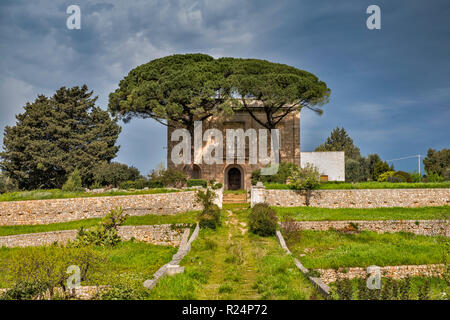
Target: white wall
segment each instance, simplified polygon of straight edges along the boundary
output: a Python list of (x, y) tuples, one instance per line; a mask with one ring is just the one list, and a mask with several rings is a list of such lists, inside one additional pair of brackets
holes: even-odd
[(345, 181), (345, 165), (344, 152), (342, 151), (340, 152), (301, 152), (300, 159), (301, 157), (301, 167), (305, 167), (307, 163), (310, 163), (317, 167), (321, 175), (328, 175), (328, 181)]

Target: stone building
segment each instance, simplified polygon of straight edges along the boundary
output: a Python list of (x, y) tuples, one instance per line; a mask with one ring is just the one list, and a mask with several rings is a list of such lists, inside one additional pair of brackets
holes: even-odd
[[(251, 188), (251, 175), (253, 171), (265, 166), (261, 163), (251, 164), (249, 160), (249, 149), (257, 143), (248, 137), (245, 138), (245, 158), (240, 161), (236, 157), (234, 163), (230, 164), (226, 160), (226, 129), (242, 129), (245, 131), (249, 129), (255, 129), (257, 133), (259, 129), (264, 129), (249, 113), (244, 110), (237, 110), (231, 119), (223, 120), (216, 117), (211, 117), (202, 122), (202, 138), (204, 132), (209, 129), (217, 129), (221, 131), (223, 136), (223, 163), (206, 164), (204, 163), (194, 164), (192, 168), (190, 165), (175, 165), (171, 159), (172, 149), (178, 142), (172, 142), (171, 138), (174, 128), (169, 125), (168, 129), (167, 166), (183, 170), (188, 174), (188, 178), (197, 179), (214, 180), (223, 184), (226, 190), (248, 189)], [(289, 162), (299, 165), (306, 165), (301, 161), (300, 142), (300, 112), (288, 114), (277, 126), (279, 130), (280, 142), (280, 162)], [(321, 157), (307, 157), (312, 159), (308, 162), (315, 164), (313, 160), (320, 162), (321, 174), (331, 176), (331, 180), (344, 180), (342, 173), (344, 169), (343, 156), (343, 152), (321, 152)], [(261, 104), (255, 101), (250, 106), (256, 118), (263, 120), (266, 116), (261, 109)], [(328, 168), (334, 172), (330, 175), (327, 171), (327, 163), (332, 158), (332, 167)], [(207, 147), (208, 142), (202, 141), (202, 146), (203, 150)], [(270, 132), (268, 135), (268, 144), (270, 147)], [(331, 158), (327, 154), (334, 154)], [(342, 156), (336, 154), (342, 154)]]

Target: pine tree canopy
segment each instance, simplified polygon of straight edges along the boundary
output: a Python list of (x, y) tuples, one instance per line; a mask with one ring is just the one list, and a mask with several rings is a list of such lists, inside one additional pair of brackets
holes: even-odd
[(17, 181), (20, 189), (61, 188), (70, 173), (78, 168), (84, 184), (90, 184), (92, 177), (92, 168), (97, 164), (103, 161), (109, 161), (115, 157), (119, 149), (115, 144), (121, 129), (115, 119), (111, 119), (108, 113), (94, 105), (98, 97), (92, 97), (93, 92), (88, 90), (87, 85), (81, 87), (61, 88), (50, 98), (40, 94), (32, 104), (28, 102), (24, 108), (25, 112), (16, 116), (17, 120), (15, 126), (6, 126), (4, 134), (4, 151), (0, 153), (0, 168), (10, 177)]

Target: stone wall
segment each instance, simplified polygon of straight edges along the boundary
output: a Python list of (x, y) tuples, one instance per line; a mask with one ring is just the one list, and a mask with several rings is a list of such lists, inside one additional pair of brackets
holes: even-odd
[(0, 202), (0, 226), (13, 225), (27, 225), (57, 223), (90, 218), (95, 218), (102, 217), (115, 207), (122, 207), (127, 214), (132, 215), (161, 214), (174, 214), (194, 210), (201, 210), (200, 206), (195, 200), (195, 191), (188, 191), (186, 192), (178, 192), (154, 194), (114, 196), (62, 199), (19, 201)]
[[(382, 277), (386, 277), (394, 279), (400, 279), (409, 276), (432, 277), (440, 277), (445, 271), (445, 265), (441, 264), (434, 264), (430, 265), (412, 265), (390, 266), (380, 267)], [(350, 268), (341, 268), (337, 270), (333, 269), (315, 269), (321, 274), (320, 279), (327, 284), (332, 283), (340, 279), (366, 278), (368, 274), (367, 272), (367, 268), (357, 267), (352, 267)]]
[(375, 221), (365, 220), (345, 220), (341, 221), (301, 221), (295, 222), (296, 226), (299, 230), (303, 229), (310, 230), (325, 231), (331, 228), (338, 229), (343, 229), (347, 227), (352, 223), (357, 224), (359, 230), (363, 230), (374, 231), (378, 233), (392, 232), (408, 232), (420, 235), (432, 236), (443, 235), (450, 237), (450, 225), (448, 221), (432, 220), (379, 220)]
[[(365, 208), (388, 207), (413, 207), (450, 205), (450, 188), (431, 188), (427, 189), (361, 189), (339, 190), (313, 190), (309, 205), (313, 207), (334, 208)], [(264, 201), (273, 206), (292, 207), (305, 205), (305, 196), (303, 192), (292, 190), (271, 190), (265, 189), (263, 198), (260, 194), (261, 192), (252, 188), (251, 194), (260, 197), (260, 201)]]
[[(126, 241), (132, 238), (136, 239), (138, 241), (142, 241), (158, 245), (164, 245), (179, 246), (188, 235), (185, 231), (190, 229), (182, 228), (172, 228), (172, 225), (168, 224), (162, 225), (152, 225), (130, 226), (121, 226), (118, 231), (121, 238)], [(37, 246), (50, 245), (56, 242), (57, 243), (64, 244), (71, 240), (75, 240), (78, 230), (64, 230), (62, 231), (56, 231), (37, 233), (21, 234), (17, 235), (5, 236), (0, 237), (0, 247), (18, 247)]]

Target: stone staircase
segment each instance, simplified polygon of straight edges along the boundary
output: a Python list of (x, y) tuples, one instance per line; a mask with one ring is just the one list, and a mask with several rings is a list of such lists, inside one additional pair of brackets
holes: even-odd
[(224, 193), (223, 198), (223, 203), (225, 204), (242, 203), (246, 203), (247, 201), (247, 193), (235, 194)]

